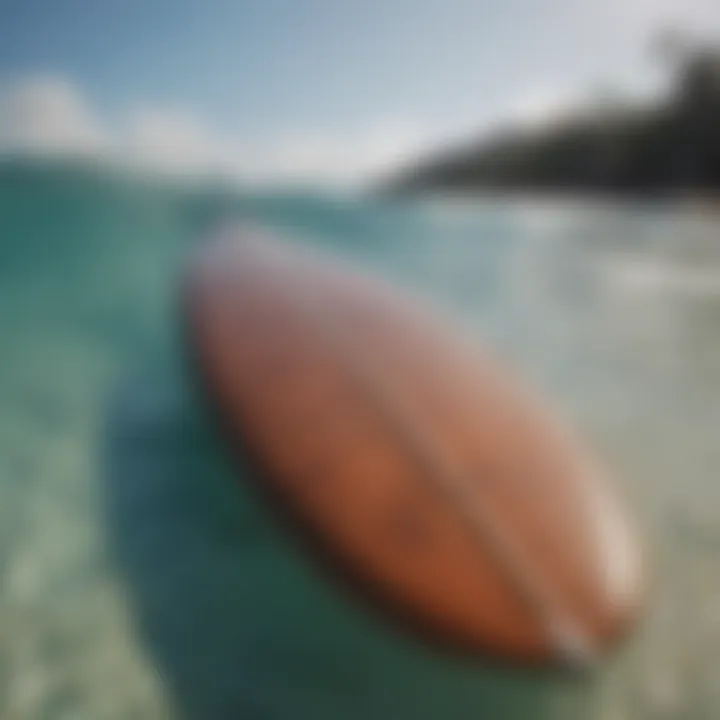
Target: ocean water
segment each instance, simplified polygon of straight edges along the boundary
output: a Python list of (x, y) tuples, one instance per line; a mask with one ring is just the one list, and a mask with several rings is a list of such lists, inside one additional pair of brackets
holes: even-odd
[[(710, 719), (720, 714), (720, 482), (720, 245), (715, 217), (677, 207), (497, 199), (404, 203), (164, 184), (81, 167), (9, 164), (0, 167), (0, 716), (3, 720), (154, 719), (463, 720), (471, 718), (554, 720)], [(311, 564), (240, 481), (216, 436), (184, 360), (177, 305), (178, 284), (189, 250), (219, 221), (230, 217), (261, 223), (382, 276), (431, 303), (542, 391), (600, 454), (641, 527), (649, 551), (652, 585), (650, 609), (629, 644), (586, 678), (561, 677), (439, 655), (361, 609)]]

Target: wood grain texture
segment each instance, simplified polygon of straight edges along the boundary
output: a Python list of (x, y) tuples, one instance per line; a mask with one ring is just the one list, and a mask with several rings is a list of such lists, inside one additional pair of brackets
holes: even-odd
[(639, 604), (641, 576), (637, 545), (615, 499), (594, 462), (553, 418), (495, 363), (453, 333), (438, 318), (376, 280), (362, 276), (300, 246), (281, 243), (253, 231), (229, 229), (203, 246), (191, 265), (183, 297), (189, 337), (203, 383), (232, 442), (246, 448), (259, 467), (261, 480), (302, 530), (325, 548), (371, 597), (422, 632), (463, 648), (526, 661), (584, 661), (597, 656), (628, 628)]

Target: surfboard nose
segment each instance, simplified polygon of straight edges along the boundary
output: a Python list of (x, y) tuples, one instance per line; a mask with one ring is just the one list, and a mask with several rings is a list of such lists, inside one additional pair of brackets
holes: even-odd
[(595, 596), (598, 606), (598, 615), (604, 618), (603, 629), (607, 644), (612, 645), (635, 621), (646, 595), (647, 567), (644, 555), (644, 549), (624, 507), (620, 503), (607, 482), (596, 482), (592, 510), (599, 577), (599, 581)]
[[(582, 670), (594, 665), (611, 650), (633, 625), (642, 607), (646, 593), (646, 565), (643, 550), (634, 526), (610, 483), (600, 473), (596, 465), (584, 454), (575, 458), (576, 468), (573, 484), (579, 492), (573, 513), (576, 524), (571, 534), (556, 536), (560, 543), (555, 552), (545, 556), (545, 562), (536, 554), (535, 559), (547, 572), (546, 580), (553, 597), (547, 597), (543, 612), (537, 615), (543, 619), (548, 653), (557, 663), (573, 670)], [(563, 544), (572, 545), (569, 552)]]

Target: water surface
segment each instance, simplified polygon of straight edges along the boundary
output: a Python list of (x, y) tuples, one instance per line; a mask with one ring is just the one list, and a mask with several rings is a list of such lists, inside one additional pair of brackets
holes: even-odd
[[(474, 717), (619, 720), (623, 718), (717, 718), (720, 657), (720, 490), (714, 474), (720, 463), (720, 254), (715, 218), (663, 206), (499, 201), (394, 205), (369, 201), (166, 186), (84, 170), (11, 167), (0, 171), (0, 717), (5, 719), (128, 718), (458, 719)], [(185, 363), (178, 331), (177, 286), (188, 250), (217, 219), (229, 216), (251, 218), (387, 278), (438, 308), (538, 388), (600, 453), (647, 535), (653, 570), (653, 608), (630, 644), (589, 679), (576, 681), (440, 656), (370, 616), (313, 568), (235, 475), (209, 421)]]

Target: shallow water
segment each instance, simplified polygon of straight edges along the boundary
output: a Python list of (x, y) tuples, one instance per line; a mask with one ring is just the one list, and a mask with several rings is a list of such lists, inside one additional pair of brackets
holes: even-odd
[[(713, 472), (720, 464), (720, 250), (714, 218), (665, 207), (495, 201), (398, 205), (283, 195), (237, 195), (216, 189), (172, 188), (103, 174), (38, 168), (0, 171), (0, 717), (5, 719), (124, 718), (463, 719), (470, 717), (572, 719), (716, 718), (720, 707), (720, 572), (720, 489)], [(652, 561), (652, 609), (630, 643), (588, 679), (558, 678), (440, 656), (366, 613), (310, 565), (265, 511), (234, 477), (188, 374), (178, 334), (177, 285), (189, 248), (220, 216), (251, 217), (388, 278), (439, 308), (544, 392), (600, 453), (644, 530)]]

